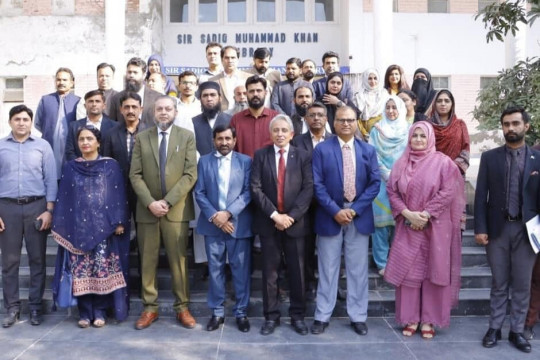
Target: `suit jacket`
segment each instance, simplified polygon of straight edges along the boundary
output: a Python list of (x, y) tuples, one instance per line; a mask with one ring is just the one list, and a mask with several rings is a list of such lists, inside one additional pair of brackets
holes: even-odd
[[(78, 145), (77, 132), (79, 128), (85, 126), (88, 118), (84, 118), (73, 122), (70, 124), (66, 142), (65, 155), (66, 161), (72, 160), (81, 156), (82, 155)], [(119, 124), (109, 118), (104, 114), (102, 118), (101, 127), (100, 129), (102, 146), (100, 146), (99, 153), (103, 156), (103, 148), (104, 140), (112, 129), (116, 127)]]
[[(141, 122), (145, 124), (145, 127), (150, 127), (155, 125), (154, 120), (154, 103), (157, 98), (163, 94), (153, 90), (146, 86), (144, 86), (143, 111), (141, 117)], [(124, 122), (125, 120), (120, 110), (121, 110), (120, 97), (124, 94), (125, 90), (124, 90), (112, 96), (110, 107), (108, 107), (109, 117), (114, 120), (120, 122)]]
[[(197, 150), (201, 156), (208, 154), (215, 150), (214, 148), (213, 135), (213, 128), (211, 128), (209, 123), (205, 116), (202, 113), (192, 118), (192, 120), (195, 134)], [(228, 126), (231, 120), (231, 115), (227, 114), (223, 112), (220, 112), (217, 117), (215, 122), (214, 127), (221, 125)]]
[[(55, 130), (58, 119), (58, 112), (60, 101), (60, 97), (57, 92), (45, 95), (41, 98), (36, 111), (34, 122), (36, 129), (42, 133), (42, 138), (46, 140), (53, 148)], [(67, 121), (68, 128), (69, 130), (70, 123), (76, 121), (76, 113), (77, 105), (81, 98), (69, 92), (64, 98), (64, 110)]]
[[(316, 199), (319, 205), (316, 211), (315, 231), (318, 235), (331, 236), (337, 235), (342, 226), (335, 221), (334, 216), (344, 207), (344, 188), (342, 151), (337, 135), (319, 144), (313, 151), (313, 165), (314, 191)], [(374, 220), (372, 208), (372, 203), (379, 192), (380, 182), (380, 176), (376, 153), (374, 147), (355, 138), (356, 180), (356, 198), (351, 207), (357, 214), (353, 221), (358, 231), (363, 234), (371, 234), (374, 230)]]
[[(292, 237), (300, 237), (309, 234), (310, 227), (309, 219), (306, 215), (313, 196), (313, 180), (311, 166), (311, 158), (307, 152), (290, 145), (287, 160), (285, 177), (284, 200), (285, 213), (292, 217), (295, 221), (291, 227), (285, 230), (286, 234)], [(269, 236), (276, 232), (275, 223), (269, 216), (277, 209), (277, 174), (274, 145), (270, 145), (256, 151), (253, 161), (251, 179), (251, 192), (253, 201), (257, 208), (257, 212), (253, 226), (253, 231), (258, 234)]]
[(148, 209), (148, 205), (154, 201), (162, 199), (166, 200), (172, 206), (166, 216), (169, 221), (180, 222), (194, 219), (193, 197), (190, 195), (197, 178), (197, 166), (194, 134), (187, 130), (172, 125), (170, 137), (168, 141), (166, 169), (166, 196), (162, 197), (159, 161), (159, 149), (157, 127), (153, 126), (137, 135), (133, 151), (130, 172), (130, 179), (134, 190), (137, 196), (136, 222), (151, 223), (159, 221)]
[(286, 115), (291, 116), (295, 113), (294, 94), (294, 86), (295, 82), (287, 80), (279, 82), (275, 85), (272, 91), (271, 98), (271, 108), (281, 113)]
[[(232, 216), (230, 220), (234, 226), (234, 232), (230, 235), (234, 238), (247, 238), (253, 235), (251, 229), (252, 219), (252, 215), (248, 205), (251, 201), (250, 189), (251, 159), (249, 156), (235, 152), (232, 152), (231, 167), (226, 204), (226, 210), (230, 212)], [(219, 189), (218, 184), (219, 172), (218, 172), (219, 160), (215, 151), (200, 157), (198, 164), (198, 177), (194, 192), (196, 200), (201, 210), (201, 214), (197, 223), (197, 232), (202, 235), (209, 236), (219, 236), (225, 233), (208, 220), (219, 210)]]
[(295, 113), (291, 118), (291, 120), (293, 124), (294, 137), (296, 137), (302, 135), (303, 125), (302, 117), (299, 115)]
[[(225, 83), (225, 76), (223, 71), (221, 73), (209, 79), (209, 81), (213, 81), (219, 83), (220, 87), (221, 101), (221, 106), (222, 104), (221, 110), (224, 111), (228, 110), (235, 102), (234, 97), (234, 93), (229, 93), (227, 87)], [(245, 80), (252, 75), (248, 73), (240, 70), (237, 70), (238, 77), (240, 78), (238, 85), (245, 84)]]
[[(301, 134), (297, 136), (295, 136), (291, 142), (291, 145), (304, 150), (308, 152), (311, 156), (312, 155), (313, 149), (313, 143), (311, 137), (311, 133), (308, 131), (307, 133)], [(326, 140), (334, 136), (334, 135), (327, 131), (325, 131), (324, 140)]]
[[(474, 208), (475, 234), (488, 234), (489, 238), (493, 239), (499, 236), (505, 223), (507, 190), (506, 185), (506, 156), (505, 145), (482, 153), (476, 187)], [(527, 146), (526, 149), (522, 188), (522, 206), (521, 211), (524, 224), (535, 216), (540, 213), (540, 152)]]

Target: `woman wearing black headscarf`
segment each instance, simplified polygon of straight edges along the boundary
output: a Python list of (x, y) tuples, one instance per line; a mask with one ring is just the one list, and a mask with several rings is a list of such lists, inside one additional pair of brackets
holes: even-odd
[(415, 93), (417, 97), (416, 104), (416, 112), (427, 115), (431, 114), (432, 110), (432, 104), (434, 99), (437, 92), (433, 87), (431, 74), (427, 69), (423, 68), (418, 68), (415, 72), (413, 78), (413, 82), (411, 90)]
[(358, 111), (354, 105), (352, 97), (350, 98), (345, 97), (345, 93), (342, 91), (344, 82), (343, 74), (339, 72), (334, 72), (327, 75), (326, 88), (326, 92), (318, 101), (322, 102), (326, 105), (327, 109), (327, 120), (333, 134), (335, 132), (334, 127), (334, 119), (337, 108), (346, 105), (350, 106), (354, 108), (358, 118)]

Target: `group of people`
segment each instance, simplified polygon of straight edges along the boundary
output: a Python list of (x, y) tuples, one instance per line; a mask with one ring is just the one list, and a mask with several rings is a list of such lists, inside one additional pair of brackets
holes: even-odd
[[(178, 322), (190, 329), (197, 324), (190, 312), (187, 255), (189, 227), (194, 227), (194, 255), (208, 262), (208, 305), (213, 311), (205, 329), (217, 330), (225, 318), (225, 266), (229, 264), (235, 293), (234, 314), (239, 331), (249, 332), (248, 308), (251, 288), (252, 245), (260, 244), (264, 321), (260, 334), (270, 335), (280, 323), (280, 269), (286, 264), (290, 296), (289, 314), (293, 330), (302, 335), (324, 333), (336, 303), (343, 254), (347, 287), (346, 303), (352, 329), (360, 335), (367, 335), (369, 244), (371, 236), (373, 259), (381, 276), (396, 287), (396, 319), (407, 337), (419, 331), (424, 339), (435, 337), (435, 327), (449, 327), (451, 308), (457, 305), (460, 286), (461, 235), (465, 222), (465, 173), (469, 165), (469, 137), (465, 123), (455, 115), (455, 99), (449, 90), (435, 91), (427, 68), (416, 69), (410, 90), (401, 67), (392, 64), (381, 81), (377, 69), (366, 69), (357, 92), (339, 70), (339, 54), (329, 51), (322, 56), (324, 76), (314, 81), (315, 62), (293, 58), (287, 60), (285, 78), (269, 67), (270, 51), (262, 47), (255, 51), (251, 70), (238, 70), (238, 49), (211, 42), (205, 49), (209, 67), (201, 77), (187, 70), (178, 76), (178, 83), (164, 74), (162, 58), (154, 54), (147, 62), (135, 57), (127, 62), (124, 91), (112, 90), (113, 65), (103, 63), (97, 66), (98, 89), (85, 93), (84, 102), (72, 92), (75, 77), (69, 68), (59, 68), (55, 75), (56, 92), (42, 97), (35, 115), (24, 104), (11, 109), (9, 123), (13, 132), (0, 142), (0, 236), (6, 328), (19, 318), (18, 275), (21, 243), (24, 236), (29, 257), (31, 277), (29, 300), (31, 324), (39, 325), (45, 275), (45, 240), (49, 227), (59, 246), (53, 283), (54, 300), (61, 306), (78, 305), (80, 328), (105, 326), (107, 313), (122, 321), (129, 311), (129, 249), (138, 249), (141, 296), (144, 308), (134, 327), (144, 330), (159, 318), (156, 274), (161, 242), (167, 253)], [(513, 278), (510, 340), (522, 351), (531, 351), (523, 332), (535, 255), (527, 243), (523, 222), (536, 215), (540, 153), (523, 145), (529, 120), (524, 109), (509, 109), (500, 117), (507, 144), (482, 155), (475, 205), (476, 241), (486, 246), (493, 275), (492, 316), (484, 347), (496, 345), (506, 308), (509, 278)], [(316, 309), (310, 330), (304, 321), (307, 297), (316, 292)], [(31, 134), (32, 125), (42, 132), (42, 139)], [(520, 149), (516, 161), (506, 149)]]

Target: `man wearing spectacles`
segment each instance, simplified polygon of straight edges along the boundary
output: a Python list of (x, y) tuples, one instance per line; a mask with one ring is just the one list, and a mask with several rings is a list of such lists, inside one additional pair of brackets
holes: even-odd
[(179, 76), (179, 82), (178, 87), (179, 91), (178, 114), (177, 118), (175, 120), (175, 125), (179, 125), (185, 123), (190, 123), (193, 117), (194, 117), (201, 113), (201, 103), (195, 96), (198, 89), (199, 82), (197, 76), (191, 71), (184, 71)]
[(335, 305), (342, 248), (344, 253), (347, 278), (347, 310), (353, 330), (360, 335), (366, 335), (368, 331), (366, 323), (368, 303), (368, 248), (369, 236), (374, 230), (374, 219), (371, 203), (379, 192), (380, 176), (375, 148), (353, 137), (357, 127), (355, 110), (348, 106), (342, 106), (336, 110), (334, 125), (336, 136), (317, 145), (313, 152), (314, 195), (319, 205), (315, 215), (315, 231), (318, 236), (317, 240), (319, 279), (315, 314), (311, 332), (315, 334), (322, 334), (329, 323)]

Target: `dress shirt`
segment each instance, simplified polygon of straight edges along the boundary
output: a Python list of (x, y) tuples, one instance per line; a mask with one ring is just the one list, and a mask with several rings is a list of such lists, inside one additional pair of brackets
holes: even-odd
[(323, 133), (320, 139), (318, 141), (314, 134), (310, 131), (310, 134), (312, 142), (313, 147), (314, 149), (317, 145), (325, 140), (326, 132), (327, 131), (323, 132)]
[(219, 114), (220, 113), (216, 114), (213, 118), (208, 118), (207, 120), (211, 129), (213, 129), (216, 121)]
[[(225, 190), (226, 188), (228, 193), (230, 177), (232, 162), (232, 151), (228, 153), (228, 154), (224, 156), (217, 151), (216, 150), (215, 155), (218, 159), (218, 176), (221, 171), (223, 171), (224, 176), (225, 175), (223, 179), (222, 179), (225, 185)], [(220, 165), (224, 167), (220, 169), (219, 170)], [(224, 161), (223, 165), (219, 162)], [(228, 194), (225, 194), (225, 198), (226, 196)]]
[(38, 137), (32, 135), (22, 143), (14, 139), (11, 133), (8, 136), (0, 140), (0, 198), (15, 198), (33, 196), (45, 196), (48, 202), (55, 202), (57, 194), (57, 173), (55, 159), (50, 145), (44, 140)]
[[(276, 166), (276, 177), (277, 179), (279, 168), (279, 162), (281, 155), (278, 151), (282, 148), (277, 147), (274, 143), (273, 147), (274, 147)], [(287, 165), (288, 155), (290, 146), (288, 143), (283, 149), (286, 151), (283, 154), (285, 164), (285, 168)], [(273, 218), (275, 215), (279, 214), (277, 211), (273, 211), (269, 218)]]
[[(244, 83), (243, 79), (238, 76), (238, 70), (236, 70), (230, 75), (229, 75), (224, 72), (223, 71), (224, 77), (224, 79), (226, 87), (226, 93), (229, 94), (233, 95), (235, 87)], [(234, 101), (230, 101), (229, 104), (229, 109), (233, 108), (235, 104), (234, 105)]]
[(172, 124), (167, 130), (162, 130), (158, 127), (157, 126), (158, 138), (158, 147), (161, 142), (163, 134), (162, 136), (161, 132), (163, 132), (163, 131), (167, 133), (166, 140), (166, 152), (168, 155), (168, 145), (170, 138), (172, 128)]
[(343, 152), (343, 146), (346, 144), (350, 147), (352, 156), (353, 163), (353, 167), (356, 172), (356, 160), (355, 151), (354, 136), (352, 139), (345, 143), (342, 139), (338, 137), (338, 139), (340, 146), (340, 147)]
[(87, 117), (86, 125), (89, 126), (89, 125), (92, 126), (97, 129), (101, 131), (101, 128), (103, 116), (101, 116), (97, 122), (93, 122)]

